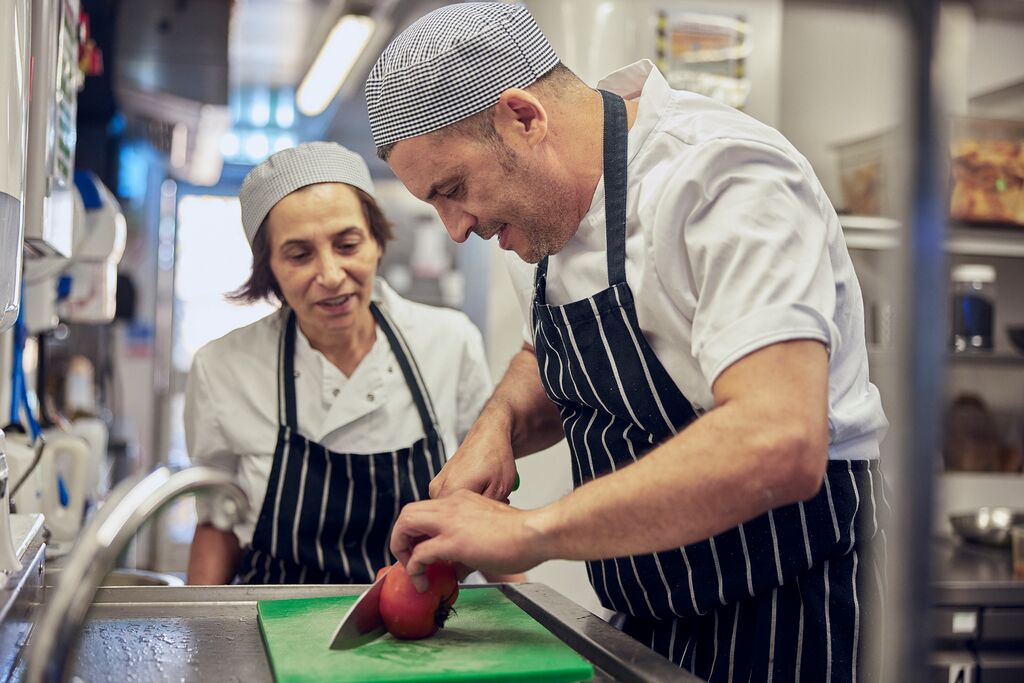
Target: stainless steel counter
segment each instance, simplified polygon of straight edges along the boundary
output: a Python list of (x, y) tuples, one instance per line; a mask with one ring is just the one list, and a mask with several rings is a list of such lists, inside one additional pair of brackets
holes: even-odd
[[(359, 594), (362, 586), (219, 586), (215, 587), (111, 587), (99, 590), (82, 636), (75, 674), (91, 683), (106, 681), (119, 683), (171, 681), (268, 682), (273, 680), (258, 626), (256, 604), (260, 600), (318, 597)], [(661, 657), (543, 584), (500, 585), (502, 592), (595, 666), (595, 681), (661, 682), (670, 680), (697, 681)], [(19, 680), (25, 669), (21, 664), (12, 679)]]
[(952, 606), (1024, 607), (1024, 579), (1013, 577), (1011, 556), (1009, 548), (992, 548), (948, 538), (935, 538), (934, 559), (933, 604)]
[[(220, 586), (216, 587), (107, 587), (99, 590), (82, 637), (75, 673), (89, 682), (224, 681), (273, 681), (258, 625), (255, 603), (260, 600), (359, 594), (361, 586)], [(948, 539), (937, 539), (932, 621), (937, 637), (949, 641), (973, 642), (984, 647), (986, 636), (1003, 642), (1017, 634), (1024, 637), (1024, 627), (1018, 631), (1014, 619), (1024, 615), (1024, 580), (1014, 579), (1008, 551), (964, 544)], [(595, 681), (698, 681), (599, 618), (542, 584), (501, 585), (507, 596), (595, 666)], [(22, 605), (3, 620), (14, 640), (23, 640), (27, 629), (26, 610)], [(17, 580), (35, 584), (26, 595), (37, 596), (39, 567), (31, 561)], [(11, 680), (20, 681), (24, 664), (7, 661), (0, 678), (16, 664)], [(37, 542), (26, 554), (33, 557), (41, 552)], [(971, 656), (971, 670), (978, 666), (978, 660)]]
[(991, 548), (948, 538), (937, 538), (933, 548), (935, 562), (932, 599), (928, 622), (934, 644), (931, 660), (931, 680), (996, 683), (1020, 683), (1024, 678), (1024, 579), (1014, 579), (1009, 549)]
[(42, 516), (37, 514), (11, 515), (11, 534), (17, 556), (21, 559), (22, 565), (20, 570), (10, 575), (0, 575), (0, 655), (0, 680), (6, 680), (17, 663), (18, 655), (29, 635), (41, 596), (45, 547), (43, 543)]

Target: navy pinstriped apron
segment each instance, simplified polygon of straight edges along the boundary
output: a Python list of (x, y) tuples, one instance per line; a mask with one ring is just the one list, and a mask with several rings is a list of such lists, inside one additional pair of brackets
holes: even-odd
[(245, 550), (237, 572), (239, 583), (258, 584), (291, 583), (371, 583), (378, 568), (393, 562), (388, 546), (391, 529), (403, 505), (428, 497), (428, 484), (445, 463), (443, 444), (436, 426), (436, 415), (423, 379), (405, 340), (384, 311), (372, 302), (370, 307), (379, 329), (384, 333), (397, 360), (421, 418), (425, 436), (405, 449), (373, 454), (337, 453), (301, 435), (297, 429), (294, 360), (296, 322), (294, 312), (289, 312), (279, 350), (279, 429), (271, 474), (251, 545)]
[[(622, 629), (696, 675), (711, 681), (835, 681), (877, 679), (877, 671), (864, 671), (858, 658), (867, 638), (882, 638), (879, 606), (884, 585), (882, 552), (871, 554), (869, 540), (877, 534), (885, 544), (879, 521), (886, 507), (877, 460), (831, 460), (819, 494), (808, 501), (778, 508), (710, 539), (670, 551), (586, 563), (589, 578), (603, 606), (623, 614)], [(543, 385), (549, 398), (559, 406), (571, 454), (575, 487), (629, 465), (688, 425), (697, 415), (659, 361), (641, 331), (625, 271), (627, 128), (625, 107), (621, 97), (602, 91), (605, 112), (604, 159), (608, 288), (588, 298), (561, 306), (546, 304), (547, 258), (538, 265), (533, 310), (534, 342)]]

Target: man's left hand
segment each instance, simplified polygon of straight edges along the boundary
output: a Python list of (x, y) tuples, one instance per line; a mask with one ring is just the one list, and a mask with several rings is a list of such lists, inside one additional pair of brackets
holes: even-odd
[(403, 563), (417, 588), (426, 588), (425, 566), (441, 560), (457, 562), (484, 572), (509, 574), (526, 571), (546, 559), (541, 544), (541, 534), (533, 523), (536, 511), (522, 511), (464, 489), (440, 499), (410, 503), (404, 507), (392, 531), (390, 547), (393, 554)]

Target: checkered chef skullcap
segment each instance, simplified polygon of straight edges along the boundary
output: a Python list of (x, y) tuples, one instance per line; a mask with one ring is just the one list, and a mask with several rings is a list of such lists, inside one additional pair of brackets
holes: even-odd
[(251, 246), (262, 223), (272, 208), (287, 195), (308, 185), (330, 182), (344, 183), (360, 189), (373, 196), (374, 186), (366, 164), (361, 156), (334, 142), (309, 142), (275, 153), (253, 168), (244, 179), (239, 194), (243, 228)]
[(446, 6), (433, 11), (413, 23), (386, 48), (371, 71), (365, 89), (370, 126), (374, 144), (379, 147), (439, 129), (475, 114), (496, 103), (504, 89), (528, 87), (558, 64), (558, 56), (525, 7), (499, 2), (473, 2)]

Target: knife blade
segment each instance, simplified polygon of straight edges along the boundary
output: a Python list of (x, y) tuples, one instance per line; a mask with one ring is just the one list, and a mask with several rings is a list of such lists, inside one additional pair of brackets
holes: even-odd
[(385, 633), (385, 628), (380, 614), (380, 596), (384, 579), (387, 574), (386, 570), (352, 605), (337, 627), (329, 644), (329, 648), (333, 650), (351, 649), (370, 642)]

